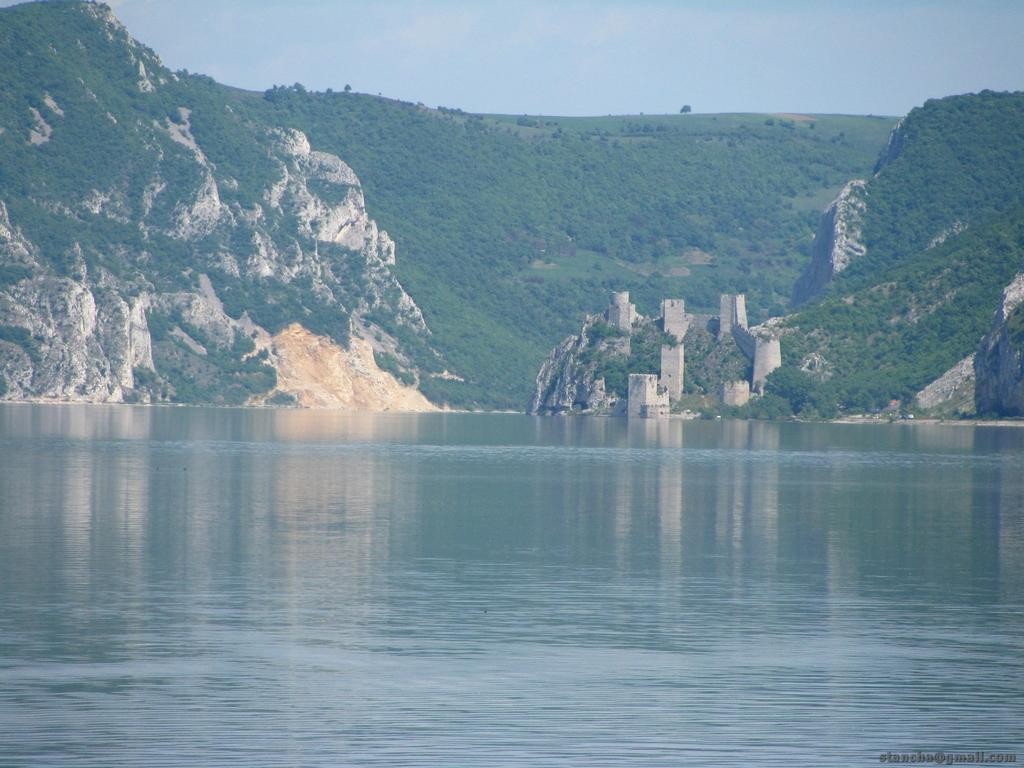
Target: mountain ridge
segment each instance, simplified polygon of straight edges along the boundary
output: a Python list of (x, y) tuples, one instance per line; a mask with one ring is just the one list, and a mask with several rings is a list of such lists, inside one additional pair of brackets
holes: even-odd
[[(901, 121), (873, 175), (862, 185), (854, 221), (845, 222), (857, 230), (857, 247), (842, 271), (811, 265), (805, 275), (817, 270), (826, 274), (813, 301), (786, 318), (783, 351), (785, 366), (798, 369), (811, 353), (830, 362), (834, 379), (828, 386), (842, 409), (878, 410), (895, 400), (909, 406), (925, 387), (977, 351), (981, 339), (989, 330), (1002, 293), (1024, 266), (1024, 93), (983, 92), (928, 101)], [(814, 254), (827, 257), (831, 245), (827, 242)]]
[[(0, 247), (5, 271), (0, 295), (0, 364), (6, 397), (111, 401), (186, 401), (240, 404), (276, 390), (276, 362), (273, 347), (256, 343), (296, 321), (345, 345), (354, 329), (385, 339), (391, 335), (367, 318), (374, 312), (428, 347), (429, 333), (421, 312), (394, 276), (395, 244), (367, 214), (358, 177), (338, 156), (313, 149), (302, 132), (235, 119), (226, 103), (218, 126), (225, 136), (220, 145), (196, 138), (196, 121), (204, 119), (203, 93), (163, 67), (153, 52), (136, 43), (105, 5), (64, 2), (45, 7), (4, 9), (4, 15), (22, 23), (5, 25), (0, 43), (8, 48), (57, 19), (73, 38), (69, 53), (60, 54), (51, 42), (40, 55), (27, 50), (47, 87), (7, 74), (0, 145), (6, 161), (0, 175)], [(401, 357), (400, 344), (391, 337), (391, 349)], [(121, 78), (106, 76), (116, 63)]]
[[(770, 320), (771, 333), (780, 339), (783, 366), (766, 381), (766, 395), (776, 398), (773, 405), (753, 401), (743, 413), (782, 416), (794, 412), (808, 419), (895, 409), (947, 415), (1018, 415), (1024, 412), (1024, 334), (1020, 334), (1020, 284), (1024, 261), (1024, 93), (984, 92), (928, 101), (897, 124), (871, 176), (851, 180), (821, 216), (808, 264), (794, 287), (795, 311)], [(541, 374), (558, 381), (579, 379), (565, 347), (561, 369), (550, 358)], [(652, 361), (632, 361), (635, 372), (652, 372)], [(576, 358), (584, 358), (587, 350), (576, 349)]]
[[(713, 313), (720, 293), (748, 293), (755, 323), (786, 314), (795, 281), (815, 256), (822, 208), (854, 179), (865, 179), (863, 222), (848, 228), (847, 249), (831, 248), (847, 214), (835, 216), (819, 241), (831, 260), (811, 302), (792, 317), (782, 353), (790, 368), (807, 356), (881, 362), (863, 372), (831, 367), (840, 378), (851, 375), (862, 395), (839, 392), (844, 407), (877, 407), (895, 395), (904, 400), (971, 351), (1012, 272), (1012, 254), (979, 284), (966, 251), (1014, 252), (1019, 130), (1005, 107), (1017, 97), (984, 93), (929, 102), (899, 123), (872, 117), (757, 115), (675, 115), (578, 118), (473, 114), (353, 93), (311, 93), (298, 84), (255, 92), (219, 85), (207, 76), (170, 71), (101, 4), (59, 1), (0, 9), (0, 53), (19, 64), (0, 73), (0, 197), (5, 224), (0, 231), (0, 385), (7, 399), (34, 396), (221, 402), (266, 402), (277, 387), (272, 338), (295, 323), (343, 348), (356, 336), (370, 343), (379, 367), (437, 403), (466, 408), (505, 408), (525, 402), (544, 354), (611, 291), (630, 290), (643, 314), (653, 315), (662, 296), (684, 296), (696, 312)], [(881, 353), (864, 347), (870, 328), (838, 332), (850, 296), (891, 315), (890, 299), (923, 273), (940, 282), (956, 272), (961, 309), (970, 305), (970, 323), (945, 322), (952, 344), (943, 352), (928, 340), (911, 356), (883, 333)], [(935, 303), (918, 290), (898, 330), (920, 335), (922, 311)], [(902, 374), (881, 358), (900, 353), (918, 370)], [(963, 190), (958, 180), (977, 170), (984, 185)], [(856, 384), (875, 369), (891, 381)], [(923, 206), (906, 208), (922, 188), (930, 193)], [(946, 136), (953, 117), (972, 128)]]

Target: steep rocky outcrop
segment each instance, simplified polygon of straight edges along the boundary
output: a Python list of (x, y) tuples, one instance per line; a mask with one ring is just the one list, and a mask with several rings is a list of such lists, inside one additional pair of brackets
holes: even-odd
[(0, 329), (0, 374), (5, 379), (8, 399), (36, 398), (84, 401), (121, 401), (134, 386), (133, 370), (138, 367), (153, 368), (151, 345), (145, 314), (148, 298), (145, 294), (126, 299), (113, 290), (88, 285), (68, 279), (39, 277), (24, 281), (0, 295), (0, 315), (5, 323)]
[(941, 376), (918, 392), (915, 399), (918, 406), (928, 410), (936, 410), (953, 414), (964, 414), (973, 412), (975, 393), (975, 355), (972, 354), (960, 361)]
[[(122, 254), (128, 268), (117, 274), (102, 266), (90, 269), (88, 256), (78, 244), (66, 256), (73, 263), (69, 275), (57, 275), (34, 245), (11, 220), (7, 207), (0, 200), (0, 261), (19, 278), (0, 286), (0, 375), (6, 383), (5, 399), (47, 399), (106, 402), (179, 399), (173, 382), (163, 380), (165, 362), (183, 370), (182, 351), (206, 358), (209, 343), (227, 351), (238, 338), (269, 334), (243, 310), (241, 316), (227, 314), (207, 272), (185, 281), (184, 290), (165, 290), (150, 280), (143, 269), (150, 253)], [(270, 156), (277, 162), (280, 176), (253, 213), (221, 203), (214, 171), (184, 124), (173, 141), (187, 148), (203, 172), (197, 187), (173, 189), (157, 177), (153, 182), (164, 196), (177, 193), (185, 200), (174, 205), (173, 221), (163, 227), (145, 215), (138, 224), (151, 238), (157, 232), (195, 247), (195, 265), (208, 270), (229, 293), (235, 280), (259, 281), (265, 292), (302, 282), (322, 311), (336, 312), (342, 339), (371, 312), (385, 312), (416, 333), (428, 333), (421, 312), (393, 275), (395, 244), (368, 215), (357, 176), (337, 156), (312, 151), (305, 136), (296, 131), (279, 131), (269, 138)], [(146, 315), (158, 314), (171, 326), (155, 353)], [(411, 403), (404, 392), (394, 404), (383, 396), (364, 400), (380, 410)], [(313, 183), (339, 190), (330, 198), (310, 191)], [(224, 248), (224, 242), (249, 241), (247, 247)], [(206, 344), (200, 342), (184, 328), (199, 329)], [(140, 384), (135, 377), (140, 369), (153, 373)], [(299, 398), (301, 404), (320, 405), (321, 398)], [(333, 251), (321, 254), (320, 247), (338, 246), (344, 257)], [(358, 359), (340, 356), (331, 370), (336, 376), (340, 362)], [(361, 284), (358, 294), (351, 291), (354, 280)], [(289, 233), (281, 222), (290, 222), (295, 231)]]
[(853, 260), (839, 273), (831, 269), (832, 259), (816, 243), (815, 260), (795, 294), (800, 301), (832, 279), (817, 301), (790, 314), (783, 322), (793, 331), (785, 350), (791, 362), (816, 354), (830, 362), (832, 374), (824, 391), (843, 410), (854, 413), (883, 411), (914, 392), (917, 404), (941, 415), (973, 412), (969, 356), (974, 354), (974, 399), (979, 415), (1016, 413), (1020, 411), (1020, 345), (1014, 342), (1015, 330), (1014, 289), (1009, 289), (993, 324), (993, 311), (1024, 260), (1024, 93), (983, 92), (930, 100), (910, 112), (891, 135), (890, 140), (862, 194), (851, 188), (845, 214), (836, 218), (847, 222), (846, 235), (867, 250), (845, 249)]
[(990, 331), (982, 340), (975, 356), (974, 368), (976, 380), (975, 400), (977, 411), (980, 415), (1024, 416), (1024, 273), (1020, 273), (1005, 289), (999, 306), (994, 314)]
[(837, 197), (823, 213), (813, 242), (811, 261), (795, 285), (793, 299), (794, 304), (805, 303), (820, 294), (828, 283), (854, 260), (864, 255), (866, 251), (862, 238), (863, 219), (866, 208), (866, 180), (855, 179), (846, 184)]
[(903, 149), (906, 138), (906, 134), (904, 128), (904, 119), (900, 119), (892, 129), (889, 136), (886, 147), (877, 162), (874, 171), (877, 175), (885, 166), (893, 162), (899, 155)]
[(569, 336), (553, 349), (542, 365), (536, 378), (534, 392), (527, 407), (527, 413), (531, 415), (568, 413), (574, 411), (598, 412), (611, 410), (616, 406), (617, 397), (606, 392), (603, 379), (596, 378), (593, 357), (585, 354), (590, 350), (605, 354), (628, 354), (630, 337), (594, 338), (594, 328), (600, 321), (599, 316), (588, 316), (579, 334)]
[[(76, 29), (77, 45), (67, 52), (42, 47), (33, 54), (33, 65), (44, 68), (49, 86), (30, 97), (34, 104), (21, 119), (0, 104), (0, 123), (24, 125), (21, 140), (0, 134), (6, 174), (0, 174), (0, 398), (98, 402), (159, 401), (232, 403), (261, 402), (301, 379), (303, 392), (337, 392), (339, 377), (372, 374), (374, 396), (296, 396), (299, 404), (423, 410), (430, 404), (406, 391), (390, 373), (378, 371), (357, 337), (372, 334), (392, 349), (403, 378), (416, 380), (415, 367), (397, 339), (414, 339), (420, 355), (434, 356), (423, 314), (395, 277), (396, 245), (368, 214), (359, 177), (339, 156), (315, 149), (304, 133), (232, 116), (232, 105), (206, 100), (202, 89), (167, 71), (155, 54), (133, 40), (105, 5), (67, 4), (57, 10)], [(331, 363), (295, 371), (293, 341), (299, 331), (321, 340)], [(42, 180), (29, 186), (17, 181), (21, 173)], [(105, 62), (103, 71), (90, 66), (95, 57)]]
[(85, 280), (48, 274), (40, 268), (39, 249), (12, 224), (6, 206), (0, 200), (0, 264), (17, 279), (0, 292), (0, 372), (8, 400), (29, 397), (78, 400), (118, 400), (134, 385), (132, 371), (135, 366), (152, 366), (151, 348), (145, 314), (148, 298), (144, 293), (126, 299), (106, 280), (91, 285)]
[[(360, 257), (357, 269), (366, 289), (352, 308), (357, 319), (374, 310), (384, 310), (394, 315), (399, 323), (419, 332), (428, 330), (421, 311), (390, 270), (396, 263), (396, 243), (368, 216), (360, 182), (353, 170), (334, 154), (312, 150), (307, 137), (301, 132), (293, 129), (274, 131), (275, 146), (281, 177), (265, 194), (264, 199), (273, 214), (296, 221), (299, 236), (311, 239), (315, 249), (297, 259), (281, 254), (274, 244), (273, 233), (255, 226), (256, 253), (248, 266), (262, 276), (282, 275), (289, 279), (306, 278), (312, 283), (314, 291), (337, 299), (335, 287), (343, 281), (330, 259), (320, 258), (318, 244), (333, 245)], [(313, 186), (336, 190), (336, 195), (329, 197), (314, 193)]]

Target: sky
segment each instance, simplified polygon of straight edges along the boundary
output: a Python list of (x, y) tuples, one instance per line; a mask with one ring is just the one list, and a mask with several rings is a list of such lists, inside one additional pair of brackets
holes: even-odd
[(901, 115), (930, 98), (977, 90), (1024, 90), (1024, 3), (1017, 0), (613, 0), (577, 1), (489, 0), (107, 0), (132, 34), (157, 52), (170, 68), (206, 74), (223, 83), (255, 90), (299, 82), (311, 90), (341, 89), (348, 83), (356, 91), (474, 112), (563, 115), (652, 114), (677, 112), (686, 103), (696, 112), (790, 112)]

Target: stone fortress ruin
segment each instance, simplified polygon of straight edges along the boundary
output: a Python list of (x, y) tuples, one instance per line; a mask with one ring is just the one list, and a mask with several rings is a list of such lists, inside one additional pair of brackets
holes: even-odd
[[(664, 299), (661, 303), (660, 327), (675, 342), (661, 346), (659, 374), (629, 374), (626, 415), (638, 418), (654, 418), (666, 416), (682, 395), (685, 369), (685, 351), (683, 341), (693, 317), (686, 313), (683, 299)], [(752, 363), (752, 380), (725, 382), (720, 393), (723, 404), (739, 406), (746, 404), (752, 395), (762, 395), (767, 375), (781, 365), (780, 339), (764, 327), (748, 328), (745, 298), (744, 294), (723, 294), (720, 298), (717, 337), (718, 344), (733, 343)], [(628, 291), (612, 293), (611, 302), (604, 314), (608, 324), (626, 333), (631, 333), (634, 325), (640, 318), (634, 305), (630, 303)]]
[[(744, 294), (729, 295), (724, 293), (720, 298), (719, 328), (717, 337), (720, 344), (727, 341), (731, 338), (743, 354), (752, 361), (753, 369), (748, 391), (759, 395), (763, 394), (765, 381), (770, 373), (781, 365), (781, 351), (779, 338), (764, 328), (748, 328), (745, 300)], [(742, 405), (750, 398), (742, 399), (741, 387), (732, 387), (732, 396), (743, 401), (726, 404)], [(727, 401), (724, 393), (722, 401)]]
[(659, 377), (654, 374), (630, 374), (628, 380), (627, 411), (627, 417), (654, 418), (668, 416), (670, 411), (671, 403), (668, 393), (659, 383)]

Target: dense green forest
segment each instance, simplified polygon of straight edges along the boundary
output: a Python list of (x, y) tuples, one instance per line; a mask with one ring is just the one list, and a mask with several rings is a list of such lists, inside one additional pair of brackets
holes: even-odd
[(351, 93), (311, 93), (295, 86), (272, 89), (250, 105), (266, 121), (302, 128), (315, 145), (340, 154), (358, 171), (365, 187), (368, 207), (399, 244), (398, 275), (423, 309), (437, 341), (452, 364), (470, 382), (430, 381), (427, 393), (441, 399), (495, 406), (522, 405), (542, 356), (612, 290), (630, 289), (641, 313), (654, 314), (662, 297), (683, 296), (691, 308), (711, 310), (723, 291), (746, 292), (754, 321), (785, 312), (792, 285), (809, 254), (809, 244), (822, 208), (850, 176), (870, 173), (894, 121), (883, 118), (830, 116), (698, 115), (567, 118), (472, 115)]
[[(222, 202), (246, 209), (258, 205), (281, 171), (268, 159), (267, 132), (285, 126), (305, 131), (314, 149), (338, 154), (359, 174), (369, 212), (397, 242), (397, 276), (422, 309), (431, 332), (429, 339), (414, 337), (383, 315), (372, 319), (401, 338), (406, 352), (423, 371), (447, 368), (464, 379), (421, 377), (427, 396), (459, 406), (522, 407), (542, 356), (612, 289), (630, 290), (642, 313), (654, 313), (662, 296), (682, 296), (694, 310), (712, 310), (721, 291), (747, 292), (753, 320), (785, 312), (792, 283), (805, 262), (820, 210), (850, 177), (870, 174), (895, 120), (890, 118), (792, 115), (684, 115), (565, 118), (471, 114), (343, 91), (313, 94), (298, 84), (254, 94), (223, 86), (202, 75), (168, 72), (147, 48), (109, 33), (89, 5), (60, 1), (3, 9), (0, 48), (20, 64), (0, 71), (0, 199), (59, 274), (75, 268), (68, 254), (80, 246), (88, 266), (128, 276), (138, 271), (161, 290), (194, 283), (197, 266), (209, 273), (233, 312), (245, 310), (273, 331), (294, 318), (345, 341), (345, 310), (321, 305), (302, 285), (216, 272), (216, 253), (227, 247), (242, 261), (253, 246), (245, 237), (189, 244), (159, 233), (174, 222), (174, 195), (157, 195), (152, 210), (144, 211), (155, 140), (159, 145), (159, 171), (170, 189), (201, 183), (201, 171), (185, 148), (143, 129), (183, 121), (180, 108), (188, 109), (191, 132), (217, 174)], [(60, 215), (97, 190), (124, 189), (117, 216)], [(32, 109), (54, 124), (53, 140), (33, 147), (24, 140), (36, 121)], [(56, 117), (44, 104), (44, 94), (55, 100), (67, 117)], [(359, 270), (352, 270), (351, 302), (360, 296)], [(141, 61), (153, 88), (139, 89)], [(144, 212), (151, 224), (145, 231), (135, 224)], [(274, 224), (283, 234), (289, 221)]]
[[(314, 94), (297, 83), (257, 93), (228, 88), (202, 75), (167, 71), (153, 53), (113, 26), (102, 6), (60, 0), (1, 9), (0, 52), (19, 66), (0, 70), (0, 202), (51, 273), (81, 279), (106, 273), (140, 291), (196, 290), (198, 273), (208, 273), (232, 318), (245, 312), (273, 333), (294, 320), (345, 343), (351, 311), (372, 294), (362, 262), (342, 247), (318, 245), (289, 212), (262, 221), (281, 249), (318, 254), (341, 280), (330, 303), (307, 277), (289, 279), (230, 269), (253, 256), (254, 239), (245, 227), (224, 225), (198, 240), (172, 235), (183, 195), (205, 183), (193, 151), (172, 139), (173, 126), (187, 126), (217, 179), (220, 199), (238, 221), (267, 212), (266, 195), (283, 173), (272, 140), (281, 127), (304, 131), (314, 149), (339, 155), (360, 175), (368, 212), (397, 242), (396, 274), (423, 312), (429, 333), (415, 332), (395, 320), (394, 295), (364, 316), (398, 339), (401, 354), (379, 356), (396, 375), (419, 384), (433, 400), (463, 407), (522, 407), (542, 357), (615, 290), (629, 290), (641, 313), (655, 314), (661, 297), (685, 297), (689, 311), (715, 312), (719, 292), (746, 292), (751, 323), (787, 313), (793, 283), (807, 262), (820, 212), (849, 178), (869, 178), (863, 236), (867, 254), (838, 276), (821, 298), (787, 319), (783, 347), (785, 369), (796, 370), (817, 354), (812, 373), (779, 375), (780, 387), (815, 412), (877, 408), (895, 397), (904, 400), (977, 346), (1002, 287), (1023, 264), (1024, 95), (984, 93), (931, 101), (910, 113), (887, 151), (892, 118), (825, 115), (645, 115), (578, 118), (472, 114), (340, 90)], [(203, 386), (189, 387), (182, 362), (169, 352), (165, 360), (181, 391), (202, 401), (221, 386), (251, 392), (267, 383), (228, 346), (225, 361), (207, 360)], [(0, 265), (0, 290), (28, 278), (30, 268), (16, 259)], [(8, 333), (9, 341), (32, 353), (37, 341)], [(154, 178), (170, 192), (154, 193)], [(157, 328), (173, 317), (153, 317)]]
[(827, 363), (822, 370), (831, 380), (814, 384), (817, 400), (849, 410), (875, 410), (895, 398), (909, 404), (916, 392), (976, 349), (980, 338), (987, 330), (1002, 290), (1024, 264), (1024, 93), (984, 93), (930, 101), (910, 113), (901, 127), (895, 157), (884, 163), (868, 184), (864, 231), (865, 254), (835, 279), (821, 299), (786, 321), (797, 332), (783, 337), (784, 363), (797, 367), (812, 353), (819, 353)]

